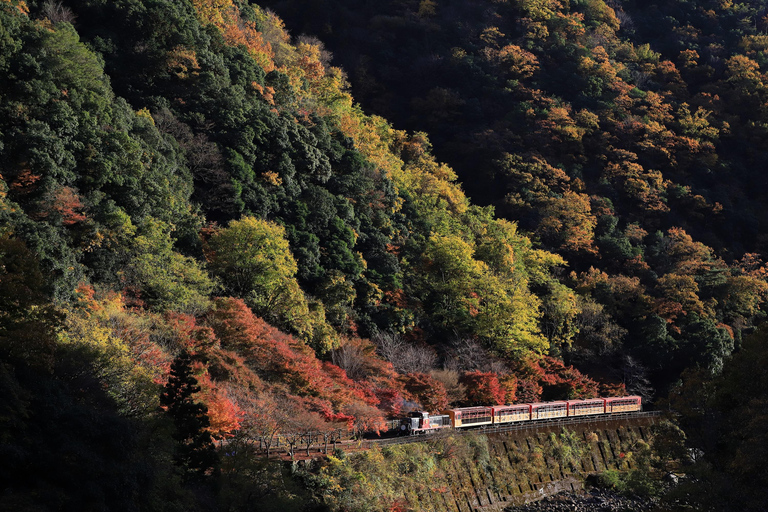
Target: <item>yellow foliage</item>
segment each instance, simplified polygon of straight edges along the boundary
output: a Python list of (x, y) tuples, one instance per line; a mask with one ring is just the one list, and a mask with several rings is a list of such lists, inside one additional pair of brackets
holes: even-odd
[[(160, 353), (160, 349), (155, 345), (140, 343), (142, 338), (134, 331), (119, 328), (131, 314), (124, 311), (121, 297), (115, 293), (96, 300), (86, 296), (81, 301), (81, 307), (66, 311), (66, 320), (63, 328), (59, 335), (59, 343), (68, 350), (64, 352), (67, 356), (77, 358), (79, 363), (86, 362), (90, 367), (92, 373), (99, 379), (109, 395), (113, 398), (124, 413), (130, 415), (140, 415), (149, 414), (158, 407), (159, 382), (162, 378), (163, 369), (154, 361), (142, 360), (139, 355), (146, 352), (148, 347)], [(130, 335), (124, 339), (121, 335)]]
[(608, 82), (613, 82), (617, 77), (617, 73), (623, 70), (624, 66), (620, 63), (612, 62), (606, 50), (601, 46), (597, 46), (592, 49), (592, 57), (583, 57), (580, 63), (580, 67), (584, 70), (585, 74), (594, 75), (604, 79)]
[(499, 50), (499, 57), (500, 61), (509, 67), (509, 70), (512, 75), (519, 78), (530, 78), (539, 68), (539, 63), (537, 57), (533, 54), (516, 45), (507, 45)]
[(521, 23), (526, 30), (525, 37), (526, 39), (537, 40), (545, 40), (549, 35), (549, 30), (546, 24), (539, 21), (535, 21), (530, 18), (522, 18)]
[(681, 127), (684, 135), (688, 135), (694, 137), (698, 140), (717, 140), (719, 136), (719, 130), (709, 124), (708, 117), (713, 113), (699, 106), (692, 114), (687, 103), (683, 103), (679, 109), (677, 115), (677, 120)]
[(479, 236), (478, 245), (476, 252), (476, 256), (487, 264), (496, 272), (502, 274), (506, 273), (510, 275), (515, 272), (516, 255), (515, 251), (520, 249), (520, 247), (530, 243), (528, 239), (517, 233), (517, 224), (503, 219), (499, 219), (487, 224), (487, 231)]
[(557, 23), (558, 31), (564, 33), (567, 38), (576, 38), (585, 34), (586, 30), (584, 24), (584, 16), (580, 13), (565, 14), (561, 12), (557, 12), (555, 16)]
[(200, 67), (197, 60), (196, 54), (194, 50), (187, 49), (182, 46), (177, 46), (167, 54), (166, 63), (169, 72), (181, 79), (199, 76)]
[(417, 15), (420, 17), (430, 17), (435, 15), (436, 11), (437, 3), (433, 0), (421, 0), (419, 6)]
[(703, 303), (698, 296), (699, 288), (693, 277), (684, 275), (669, 273), (658, 279), (658, 288), (665, 298), (681, 305), (685, 313), (692, 312), (700, 314), (704, 314), (705, 310)]
[(273, 171), (266, 171), (261, 174), (264, 181), (269, 184), (275, 186), (280, 186), (282, 183), (282, 179), (279, 174)]
[(241, 19), (239, 8), (230, 0), (193, 0), (193, 5), (196, 10), (198, 18), (203, 24), (211, 24), (220, 30), (226, 42), (233, 46), (242, 45), (246, 47), (253, 58), (267, 73), (275, 69), (274, 56), (270, 43), (264, 41), (261, 33), (257, 31), (255, 23)]
[(615, 11), (602, 0), (587, 0), (586, 3), (585, 10), (590, 21), (598, 23), (609, 27), (615, 31), (620, 29), (620, 22), (616, 16)]
[(506, 36), (496, 26), (492, 26), (484, 29), (479, 38), (486, 44), (492, 46), (497, 46), (499, 40)]
[(638, 201), (643, 208), (648, 211), (664, 212), (670, 210), (663, 199), (662, 193), (666, 190), (668, 182), (664, 180), (660, 171), (644, 169), (640, 164), (626, 160), (618, 163), (612, 162), (607, 165), (604, 171), (604, 176), (616, 182), (622, 191), (634, 200)]
[(149, 120), (153, 125), (155, 124), (154, 119), (148, 109), (145, 107), (136, 112), (136, 115), (145, 119)]
[(518, 6), (527, 16), (536, 21), (545, 21), (554, 17), (556, 12), (557, 12), (564, 8), (562, 0), (515, 0)]
[(739, 45), (745, 52), (750, 57), (756, 56), (761, 53), (764, 53), (768, 51), (768, 35), (764, 34), (757, 35), (748, 35), (743, 37)]
[(562, 197), (552, 197), (547, 200), (543, 211), (544, 216), (538, 230), (544, 236), (557, 241), (563, 250), (576, 252), (583, 252), (591, 254), (598, 254), (593, 244), (596, 219), (592, 214), (589, 198), (586, 194), (577, 193), (569, 190), (564, 193)]
[(3, 2), (16, 7), (20, 13), (25, 14), (23, 15), (28, 15), (29, 9), (25, 1), (21, 0), (2, 0)]
[[(402, 173), (404, 162), (390, 149), (396, 142), (405, 138), (405, 132), (393, 130), (386, 120), (377, 116), (366, 117), (358, 106), (353, 106), (339, 116), (339, 126), (342, 132), (353, 140), (356, 148), (372, 163), (385, 174), (396, 180), (396, 176)], [(351, 96), (348, 101), (351, 103)]]

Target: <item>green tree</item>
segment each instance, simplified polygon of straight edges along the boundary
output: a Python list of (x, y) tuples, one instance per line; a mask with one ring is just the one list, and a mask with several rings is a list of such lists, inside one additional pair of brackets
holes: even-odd
[(173, 250), (173, 241), (170, 235), (171, 225), (149, 217), (143, 225), (139, 235), (134, 240), (134, 255), (124, 273), (125, 284), (130, 292), (153, 309), (162, 310), (172, 310), (195, 313), (205, 310), (209, 305), (209, 296), (217, 285), (196, 260), (188, 256), (184, 256)]
[(290, 251), (284, 228), (271, 222), (251, 217), (244, 217), (229, 223), (228, 227), (217, 232), (208, 240), (210, 266), (214, 273), (220, 277), (227, 291), (231, 294), (249, 299), (250, 304), (260, 311), (267, 310), (273, 306), (283, 292), (287, 281), (293, 279), (297, 271), (297, 265)]
[(52, 365), (55, 346), (55, 331), (61, 320), (57, 310), (49, 303), (44, 287), (44, 281), (37, 260), (22, 241), (6, 236), (0, 237), (0, 358), (33, 367), (48, 368)]
[(208, 256), (210, 268), (223, 282), (227, 292), (245, 299), (254, 312), (276, 325), (296, 333), (305, 341), (310, 342), (319, 352), (325, 352), (336, 344), (337, 338), (325, 319), (325, 311), (321, 303), (308, 300), (295, 278), (297, 264), (290, 250), (283, 227), (271, 222), (253, 217), (246, 217), (230, 222), (228, 227), (215, 232), (208, 241)]

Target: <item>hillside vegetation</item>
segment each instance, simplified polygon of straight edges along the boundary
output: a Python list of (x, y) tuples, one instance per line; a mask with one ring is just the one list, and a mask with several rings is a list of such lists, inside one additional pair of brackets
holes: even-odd
[(4, 510), (212, 510), (322, 503), (323, 489), (301, 490), (281, 469), (251, 457), (248, 443), (313, 432), (377, 433), (406, 409), (571, 398), (633, 392), (653, 399), (692, 375), (715, 378), (743, 337), (762, 321), (767, 290), (761, 169), (765, 159), (765, 13), (750, 4), (674, 2), (651, 8), (630, 2), (534, 0), (463, 2), (273, 2), (297, 37), (272, 10), (240, 0), (87, 0), (75, 2), (0, 0), (0, 389), (6, 398), (0, 417)]
[(501, 217), (513, 220), (545, 249), (565, 257), (569, 267), (559, 270), (560, 281), (578, 294), (566, 330), (546, 329), (554, 347), (562, 347), (566, 359), (594, 369), (608, 366), (636, 375), (638, 364), (650, 372), (652, 384), (663, 393), (684, 368), (699, 364), (716, 373), (741, 336), (764, 318), (766, 209), (762, 169), (766, 163), (766, 11), (762, 2), (636, 2), (625, 0), (532, 0), (356, 2), (349, 1), (315, 2), (308, 9), (291, 0), (266, 0), (295, 30), (319, 36), (348, 72), (357, 98), (364, 107), (410, 129), (429, 132), (437, 155), (451, 165), (475, 203), (494, 206)]

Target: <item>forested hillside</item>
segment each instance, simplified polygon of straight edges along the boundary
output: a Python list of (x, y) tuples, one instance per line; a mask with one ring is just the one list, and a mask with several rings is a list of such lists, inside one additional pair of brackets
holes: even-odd
[(716, 372), (741, 336), (764, 318), (766, 200), (763, 168), (766, 164), (766, 10), (762, 2), (665, 2), (534, 0), (486, 1), (319, 2), (301, 10), (292, 0), (266, 0), (297, 30), (320, 37), (349, 74), (356, 98), (364, 107), (410, 129), (428, 131), (438, 156), (454, 168), (474, 203), (495, 206), (500, 217), (513, 220), (546, 249), (564, 257), (568, 263), (559, 280), (579, 294), (572, 337), (561, 340), (571, 360), (590, 365), (597, 355), (627, 355), (651, 371), (655, 386), (663, 391), (686, 366), (704, 365)]
[(346, 2), (249, 2), (245, 0), (0, 0), (0, 394), (0, 443), (3, 510), (249, 510), (255, 507), (337, 507), (321, 488), (301, 489), (277, 468), (250, 456), (250, 442), (311, 432), (379, 433), (389, 418), (415, 407), (436, 411), (452, 406), (639, 393), (652, 401), (692, 375), (714, 379), (740, 341), (762, 321), (768, 284), (762, 168), (766, 162), (766, 13), (749, 4), (672, 2), (649, 8), (646, 3), (561, 0)]

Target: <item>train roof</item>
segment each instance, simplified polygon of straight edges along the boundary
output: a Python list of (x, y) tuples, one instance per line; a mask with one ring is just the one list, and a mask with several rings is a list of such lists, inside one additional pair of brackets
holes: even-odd
[(459, 412), (471, 412), (487, 410), (491, 409), (497, 406), (471, 406), (473, 407), (469, 407), (449, 409), (448, 411)]
[(557, 401), (511, 404), (502, 404), (482, 406), (477, 406), (458, 408), (447, 409), (441, 414), (446, 414), (450, 412), (478, 412), (493, 409), (523, 407), (560, 406), (564, 405), (567, 406), (574, 403), (584, 403), (592, 401), (610, 401), (631, 399), (635, 399), (641, 401), (643, 397), (636, 395), (612, 397), (600, 397), (585, 399), (563, 400)]
[(557, 406), (562, 405), (567, 406), (569, 402), (565, 401), (550, 401), (548, 402), (540, 402), (529, 404), (533, 407), (550, 406)]

